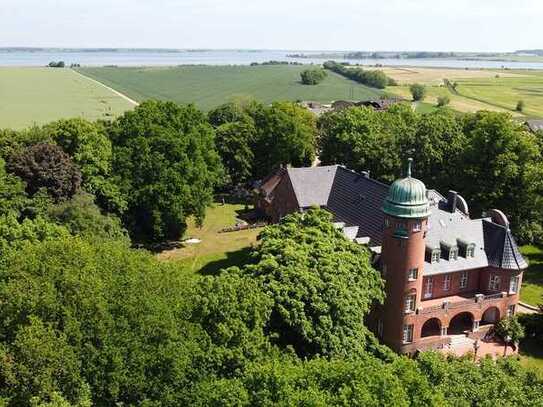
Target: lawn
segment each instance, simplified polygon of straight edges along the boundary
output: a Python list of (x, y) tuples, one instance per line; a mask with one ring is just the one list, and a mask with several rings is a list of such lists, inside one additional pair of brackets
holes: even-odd
[(225, 227), (235, 225), (237, 216), (244, 211), (245, 206), (240, 204), (225, 204), (217, 203), (207, 209), (205, 221), (201, 228), (196, 226), (194, 220), (190, 220), (185, 236), (186, 239), (193, 238), (201, 240), (201, 243), (191, 244), (184, 243), (182, 247), (165, 251), (159, 254), (159, 259), (179, 261), (193, 273), (208, 274), (213, 274), (222, 268), (243, 264), (248, 260), (250, 249), (256, 242), (256, 238), (261, 229), (255, 229), (224, 233), (218, 232)]
[(278, 65), (274, 66), (201, 66), (123, 68), (107, 67), (97, 68), (82, 68), (78, 71), (95, 79), (138, 101), (142, 101), (150, 98), (174, 101), (180, 103), (194, 103), (203, 110), (209, 110), (232, 99), (252, 97), (265, 103), (281, 100), (307, 100), (325, 102), (341, 99), (365, 100), (379, 97), (383, 92), (357, 83), (330, 72), (325, 80), (317, 85), (303, 85), (300, 81), (300, 72), (308, 68), (307, 66), (291, 66)]
[(532, 370), (543, 380), (543, 349), (538, 341), (532, 338), (528, 338), (521, 342), (519, 351), (520, 355), (520, 361), (522, 365)]
[(535, 246), (527, 245), (520, 248), (523, 255), (529, 263), (529, 268), (524, 272), (521, 290), (521, 301), (525, 302), (532, 305), (537, 305), (543, 302), (543, 249)]
[(36, 124), (42, 124), (62, 118), (77, 117), (83, 117), (91, 120), (112, 118), (134, 106), (110, 90), (82, 76), (70, 69), (36, 68), (0, 68), (0, 96), (2, 100), (0, 107), (0, 128), (8, 128), (19, 129)]

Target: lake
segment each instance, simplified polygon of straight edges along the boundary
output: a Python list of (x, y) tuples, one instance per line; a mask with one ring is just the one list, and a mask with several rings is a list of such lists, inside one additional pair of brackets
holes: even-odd
[[(185, 65), (247, 65), (253, 62), (263, 62), (273, 60), (322, 64), (327, 58), (289, 58), (287, 54), (305, 54), (315, 53), (319, 51), (287, 50), (163, 50), (95, 50), (91, 51), (73, 50), (16, 50), (2, 49), (0, 53), (0, 66), (44, 66), (53, 61), (64, 61), (68, 64), (77, 63), (83, 66), (102, 66), (106, 65), (129, 66), (162, 66)], [(389, 59), (335, 60), (366, 65), (408, 66), (462, 68), (480, 68), (543, 69), (543, 62), (511, 62), (484, 60), (470, 60), (427, 58), (398, 59)]]

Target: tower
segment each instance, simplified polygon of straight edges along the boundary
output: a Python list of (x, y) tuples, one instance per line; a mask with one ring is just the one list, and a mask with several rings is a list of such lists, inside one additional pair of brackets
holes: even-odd
[(382, 209), (384, 213), (384, 227), (382, 243), (382, 273), (386, 282), (385, 286), (386, 298), (378, 325), (378, 330), (384, 342), (397, 351), (402, 353), (406, 353), (414, 351), (412, 343), (419, 339), (420, 333), (415, 324), (416, 311), (421, 300), (424, 262), (425, 258), (425, 233), (430, 212), (429, 204), (424, 183), (417, 179), (411, 177), (412, 158), (408, 160), (407, 176), (394, 182), (390, 187)]

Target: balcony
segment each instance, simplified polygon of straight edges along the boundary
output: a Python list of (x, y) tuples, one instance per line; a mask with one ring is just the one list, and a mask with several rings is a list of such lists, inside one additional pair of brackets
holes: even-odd
[(445, 311), (459, 308), (479, 305), (480, 306), (485, 303), (491, 302), (495, 302), (507, 296), (506, 291), (490, 295), (478, 294), (455, 295), (436, 299), (422, 301), (416, 312), (419, 314), (428, 314), (441, 311)]

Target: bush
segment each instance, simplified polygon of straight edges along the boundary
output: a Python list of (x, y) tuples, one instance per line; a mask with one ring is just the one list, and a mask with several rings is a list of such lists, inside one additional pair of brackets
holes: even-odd
[(316, 68), (318, 69), (309, 69), (302, 71), (300, 75), (302, 83), (306, 85), (315, 85), (321, 82), (326, 78), (327, 74), (325, 70), (320, 68)]
[(442, 96), (439, 96), (437, 100), (437, 105), (438, 107), (442, 107), (447, 106), (450, 102), (450, 98), (446, 95)]
[(414, 102), (415, 101), (422, 101), (425, 97), (426, 93), (426, 89), (424, 85), (416, 83), (410, 86), (410, 91)]
[(525, 107), (525, 102), (523, 100), (519, 100), (517, 103), (516, 107), (516, 111), (519, 112), (523, 112), (523, 111)]
[(522, 325), (516, 317), (509, 317), (501, 320), (495, 325), (495, 329), (497, 334), (503, 339), (509, 338), (510, 342), (517, 343), (523, 338), (525, 334), (524, 329)]

